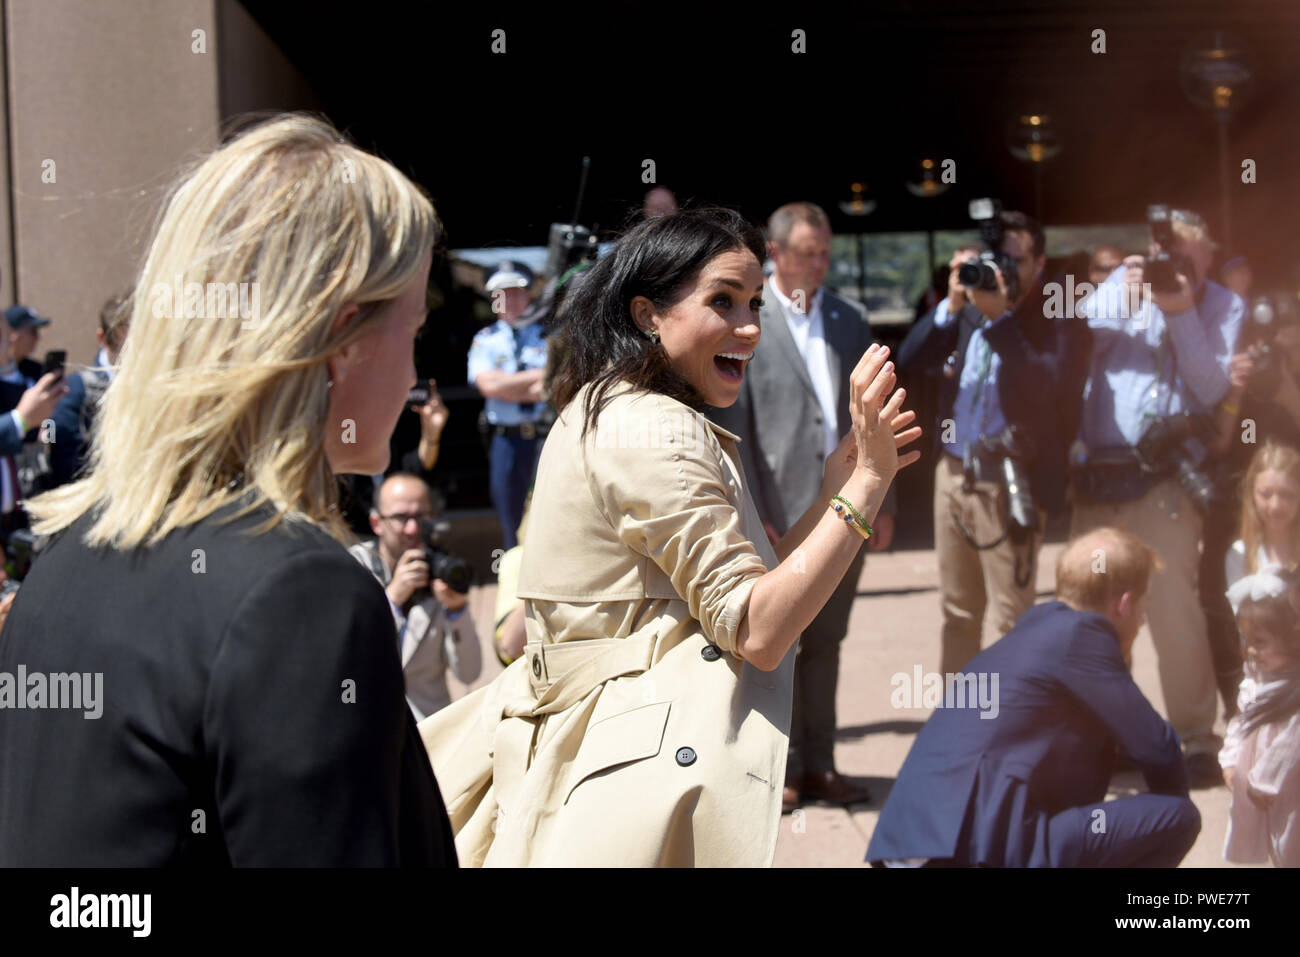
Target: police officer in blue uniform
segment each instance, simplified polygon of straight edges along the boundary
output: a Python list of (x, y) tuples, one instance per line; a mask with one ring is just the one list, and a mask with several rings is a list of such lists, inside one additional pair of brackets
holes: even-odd
[(548, 349), (542, 324), (531, 319), (537, 314), (529, 312), (532, 272), (521, 263), (503, 261), (488, 279), (485, 287), (499, 320), (475, 336), (468, 355), (468, 381), (484, 395), (486, 423), (489, 437), (490, 493), (501, 522), (505, 549), (513, 548), (540, 447), (539, 423), (543, 421), (546, 409), (542, 385)]

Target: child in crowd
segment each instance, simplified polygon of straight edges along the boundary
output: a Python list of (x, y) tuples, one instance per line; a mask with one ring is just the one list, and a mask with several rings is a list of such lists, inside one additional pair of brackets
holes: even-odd
[(1272, 862), (1275, 866), (1300, 867), (1300, 589), (1295, 575), (1275, 566), (1268, 566), (1238, 581), (1227, 591), (1243, 641), (1245, 672), (1238, 698), (1239, 713), (1230, 720), (1219, 760), (1233, 799), (1224, 851), (1226, 860), (1242, 863)]
[(1300, 561), (1300, 452), (1286, 445), (1266, 441), (1254, 455), (1244, 481), (1241, 528), (1241, 537), (1231, 546), (1225, 561), (1226, 583), (1229, 588), (1243, 577), (1272, 564), (1293, 570)]

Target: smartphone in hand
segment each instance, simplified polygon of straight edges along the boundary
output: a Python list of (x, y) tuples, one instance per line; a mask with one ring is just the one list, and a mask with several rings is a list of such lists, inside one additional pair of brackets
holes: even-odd
[(58, 372), (60, 380), (64, 372), (66, 360), (66, 350), (51, 350), (46, 353), (42, 372), (42, 376), (51, 372)]

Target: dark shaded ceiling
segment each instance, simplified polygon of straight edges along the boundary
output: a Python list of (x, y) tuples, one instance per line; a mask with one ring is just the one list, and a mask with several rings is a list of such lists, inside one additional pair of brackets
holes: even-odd
[[(547, 223), (571, 216), (581, 156), (594, 159), (582, 219), (615, 229), (641, 201), (643, 159), (654, 159), (659, 180), (683, 198), (734, 205), (759, 222), (782, 201), (810, 198), (832, 211), (837, 232), (855, 228), (836, 208), (854, 180), (865, 180), (879, 206), (864, 225), (868, 231), (966, 227), (966, 200), (988, 194), (1033, 212), (1033, 174), (1006, 149), (1006, 124), (1017, 113), (1040, 110), (1053, 117), (1065, 149), (1042, 170), (1045, 220), (1055, 224), (1138, 222), (1148, 202), (1164, 200), (1202, 210), (1217, 227), (1219, 178), (1214, 121), (1185, 98), (1178, 83), (1178, 57), (1188, 42), (1209, 28), (1227, 29), (1245, 41), (1255, 58), (1255, 90), (1230, 127), (1235, 245), (1289, 273), (1300, 255), (1292, 214), (1300, 186), (1300, 5), (1285, 0), (991, 3), (862, 3), (838, 13), (791, 5), (781, 18), (758, 15), (754, 4), (730, 16), (649, 5), (564, 5), (552, 16), (506, 11), (499, 5), (243, 2), (305, 76), (331, 116), (361, 144), (385, 154), (431, 191), (455, 247), (545, 243)], [(957, 160), (957, 185), (939, 199), (918, 200), (904, 186), (918, 159), (927, 155)], [(807, 31), (807, 54), (791, 54), (791, 29)], [(1240, 183), (1241, 158), (1257, 163), (1257, 184)], [(507, 54), (490, 53), (491, 32), (506, 29)], [(1091, 53), (1092, 30), (1106, 30), (1106, 54)]]

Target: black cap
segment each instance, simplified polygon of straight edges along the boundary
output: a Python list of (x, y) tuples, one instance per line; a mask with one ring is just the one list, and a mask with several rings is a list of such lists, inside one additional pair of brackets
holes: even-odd
[(21, 305), (15, 305), (6, 309), (4, 314), (7, 321), (12, 330), (16, 331), (29, 327), (37, 328), (47, 326), (51, 323), (51, 319), (40, 316), (28, 307)]

